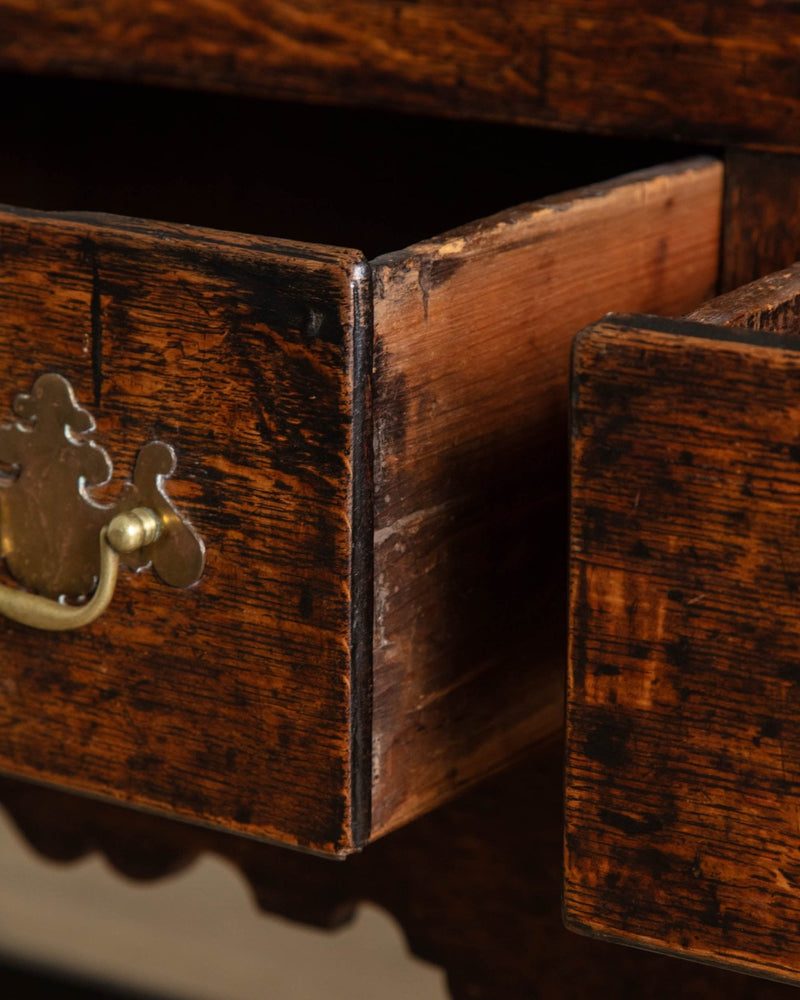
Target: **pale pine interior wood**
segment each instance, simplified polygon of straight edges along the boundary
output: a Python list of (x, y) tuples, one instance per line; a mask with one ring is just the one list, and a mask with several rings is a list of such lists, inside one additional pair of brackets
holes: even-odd
[(680, 315), (712, 294), (717, 279), (723, 174), (720, 163), (700, 157), (523, 206), (374, 261), (375, 395), (375, 572), (372, 836), (397, 827), (561, 728), (565, 659), (566, 463), (569, 354), (574, 332), (612, 309)]

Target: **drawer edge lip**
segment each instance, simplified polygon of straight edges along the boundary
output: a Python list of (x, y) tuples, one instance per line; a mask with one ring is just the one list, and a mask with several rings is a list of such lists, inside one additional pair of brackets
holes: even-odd
[(624, 336), (626, 332), (640, 330), (657, 335), (664, 334), (670, 337), (682, 337), (688, 341), (706, 342), (712, 346), (737, 345), (796, 353), (800, 350), (800, 336), (766, 329), (756, 329), (742, 325), (737, 326), (696, 319), (694, 313), (676, 318), (639, 313), (612, 313), (577, 332), (573, 342), (572, 360), (573, 390), (576, 384), (574, 377), (579, 370), (581, 349), (586, 342), (604, 337), (617, 338)]
[(424, 253), (434, 258), (444, 249), (448, 257), (453, 256), (451, 246), (456, 240), (470, 243), (464, 253), (473, 256), (488, 252), (495, 253), (513, 245), (507, 230), (518, 225), (529, 225), (538, 216), (545, 220), (576, 202), (589, 202), (593, 199), (606, 197), (637, 183), (657, 182), (686, 175), (697, 174), (718, 178), (721, 185), (725, 167), (719, 157), (706, 153), (700, 153), (622, 173), (615, 176), (507, 207), (497, 212), (465, 222), (455, 227), (420, 240), (406, 247), (383, 253), (370, 261), (376, 272), (385, 267), (397, 267), (417, 259)]
[(369, 841), (371, 832), (372, 793), (373, 601), (374, 578), (373, 537), (374, 507), (372, 377), (373, 340), (373, 284), (370, 264), (363, 260), (353, 268), (351, 283), (353, 318), (352, 347), (352, 509), (350, 582), (351, 586), (350, 619), (351, 648), (350, 653), (351, 692), (350, 735), (350, 849), (358, 850)]
[(46, 210), (2, 202), (0, 206), (0, 214), (30, 221), (39, 220), (57, 222), (62, 226), (92, 227), (103, 231), (114, 231), (130, 239), (146, 237), (176, 244), (189, 242), (193, 245), (205, 245), (209, 250), (233, 253), (257, 253), (275, 256), (289, 255), (312, 265), (338, 265), (344, 274), (360, 271), (365, 257), (360, 250), (349, 247), (282, 238), (258, 233), (98, 211), (70, 211)]

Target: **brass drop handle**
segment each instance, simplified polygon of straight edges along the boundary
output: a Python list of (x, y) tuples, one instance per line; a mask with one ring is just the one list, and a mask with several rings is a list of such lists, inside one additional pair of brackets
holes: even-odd
[(100, 576), (93, 596), (83, 605), (69, 605), (22, 590), (0, 585), (0, 614), (19, 623), (38, 629), (52, 631), (72, 630), (91, 623), (106, 610), (113, 596), (118, 576), (119, 555), (134, 552), (155, 541), (162, 530), (161, 521), (151, 509), (142, 507), (116, 515), (100, 533)]
[(177, 588), (193, 587), (204, 572), (205, 544), (165, 493), (165, 481), (174, 471), (177, 459), (173, 448), (163, 441), (150, 441), (138, 451), (132, 481), (125, 482), (116, 503), (97, 503), (92, 496), (92, 488), (108, 483), (112, 472), (110, 456), (89, 436), (95, 425), (89, 413), (78, 404), (69, 381), (59, 374), (49, 373), (38, 377), (30, 393), (17, 396), (13, 410), (20, 421), (0, 425), (0, 561), (20, 588), (0, 585), (0, 614), (22, 624), (42, 630), (71, 630), (91, 623), (106, 610), (114, 594), (120, 562), (135, 572), (151, 566), (162, 582)]

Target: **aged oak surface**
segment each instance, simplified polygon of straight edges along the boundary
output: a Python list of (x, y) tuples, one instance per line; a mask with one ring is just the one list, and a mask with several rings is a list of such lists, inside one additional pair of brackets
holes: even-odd
[(711, 294), (717, 277), (722, 171), (719, 163), (699, 157), (521, 207), (373, 261), (375, 344), (375, 594), (373, 748), (373, 835), (390, 829), (510, 759), (561, 725), (564, 657), (566, 437), (569, 353), (574, 330), (616, 306), (679, 314)]
[(632, 997), (654, 1000), (792, 1000), (793, 988), (585, 938), (568, 932), (562, 925), (560, 892), (563, 747), (559, 741), (442, 808), (338, 864), (289, 851), (5, 779), (0, 782), (0, 798), (34, 847), (51, 858), (67, 862), (99, 849), (121, 873), (138, 878), (154, 878), (179, 869), (201, 851), (212, 851), (231, 860), (248, 878), (260, 907), (308, 924), (335, 928), (350, 919), (357, 903), (367, 900), (386, 908), (399, 922), (414, 953), (445, 968), (454, 1000), (599, 1000)]
[(352, 103), (594, 131), (653, 134), (717, 143), (746, 143), (800, 150), (800, 91), (797, 67), (800, 56), (800, 16), (796, 4), (773, 0), (731, 0), (723, 4), (652, 0), (606, 0), (589, 4), (582, 0), (500, 0), (491, 4), (445, 0), (303, 0), (290, 4), (272, 0), (77, 0), (2, 0), (0, 7), (0, 67), (22, 71), (93, 76), (229, 90), (294, 99)]
[(364, 427), (365, 335), (361, 317), (367, 278), (358, 252), (99, 216), (55, 216), (5, 209), (0, 216), (0, 338), (2, 419), (11, 420), (11, 401), (45, 371), (62, 373), (97, 420), (97, 436), (115, 461), (112, 495), (132, 472), (137, 450), (154, 437), (173, 445), (179, 462), (167, 489), (207, 544), (207, 568), (198, 586), (184, 592), (162, 585), (152, 573), (122, 575), (109, 612), (85, 631), (46, 634), (1, 621), (0, 769), (238, 831), (325, 851), (346, 851), (361, 840), (366, 803), (357, 784), (365, 772), (359, 741), (368, 724), (369, 572), (370, 506), (362, 501), (369, 431)]
[(566, 916), (575, 929), (800, 982), (798, 794), (800, 790), (800, 632), (798, 628), (800, 445), (800, 336), (796, 267), (704, 306), (684, 322), (633, 316), (610, 317), (581, 334), (576, 348), (573, 390), (572, 550), (566, 818)]

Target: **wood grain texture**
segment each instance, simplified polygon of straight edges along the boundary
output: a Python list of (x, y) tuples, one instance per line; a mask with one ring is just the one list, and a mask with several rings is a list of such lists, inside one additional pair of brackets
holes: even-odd
[[(785, 309), (776, 311), (779, 334), (763, 330), (764, 320), (798, 280), (794, 271), (766, 283), (757, 332), (635, 316), (612, 317), (581, 334), (576, 348), (573, 407), (572, 551), (566, 819), (566, 912), (569, 925), (580, 930), (800, 983), (797, 794), (800, 783), (798, 584), (800, 578), (797, 497), (800, 486), (800, 326), (785, 324)], [(750, 288), (737, 307), (731, 294), (700, 313), (742, 319), (758, 315)]]
[(284, 98), (353, 103), (596, 131), (642, 132), (716, 143), (753, 143), (800, 150), (800, 91), (797, 67), (800, 50), (800, 14), (794, 5), (776, 0), (732, 0), (720, 6), (681, 0), (666, 7), (660, 0), (605, 0), (588, 5), (582, 0), (540, 3), (524, 0), (480, 4), (447, 0), (355, 0), (282, 2), (278, 0), (71, 0), (4, 0), (0, 6), (0, 66), (16, 70), (95, 76), (241, 91)]
[(567, 392), (570, 343), (575, 330), (616, 304), (675, 314), (706, 298), (716, 282), (722, 177), (719, 163), (699, 158), (522, 207), (374, 261), (375, 329), (375, 594), (373, 736), (373, 834), (385, 832), (496, 768), (561, 726), (566, 596), (564, 570)]
[(151, 573), (123, 574), (110, 610), (91, 627), (73, 633), (43, 634), (6, 622), (0, 625), (3, 651), (0, 711), (0, 769), (193, 820), (323, 851), (348, 851), (361, 837), (351, 786), (365, 768), (354, 756), (353, 718), (369, 709), (362, 661), (369, 634), (354, 635), (356, 617), (370, 607), (371, 586), (363, 552), (353, 550), (352, 525), (362, 527), (358, 478), (364, 471), (364, 404), (353, 385), (363, 386), (361, 310), (366, 284), (359, 253), (100, 216), (56, 216), (5, 209), (0, 216), (0, 342), (2, 419), (11, 419), (11, 401), (44, 371), (66, 376), (98, 422), (97, 437), (115, 461), (112, 495), (132, 470), (137, 449), (155, 437), (170, 443), (178, 454), (178, 468), (167, 489), (207, 544), (207, 567), (201, 582), (188, 592), (166, 587)]
[(792, 1000), (793, 988), (584, 938), (563, 929), (560, 901), (563, 746), (559, 741), (453, 802), (339, 864), (266, 845), (9, 780), (0, 781), (0, 799), (33, 845), (49, 857), (66, 862), (98, 850), (124, 875), (149, 879), (173, 872), (200, 852), (211, 851), (232, 861), (247, 878), (262, 909), (314, 926), (336, 928), (351, 918), (359, 902), (368, 900), (387, 909), (398, 921), (414, 954), (445, 968), (453, 1000), (604, 1000), (609, 997), (640, 997), (651, 1000)]
[(721, 276), (721, 289), (727, 292), (794, 263), (800, 256), (800, 156), (783, 156), (732, 149), (726, 152), (726, 185), (723, 227), (723, 264)]
[(800, 333), (800, 263), (781, 271), (771, 274), (706, 302), (686, 316), (687, 320), (718, 326), (728, 326), (776, 332)]

